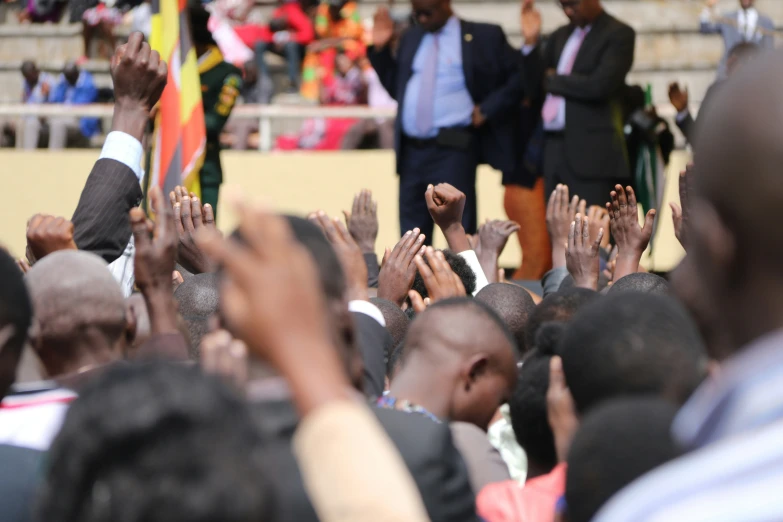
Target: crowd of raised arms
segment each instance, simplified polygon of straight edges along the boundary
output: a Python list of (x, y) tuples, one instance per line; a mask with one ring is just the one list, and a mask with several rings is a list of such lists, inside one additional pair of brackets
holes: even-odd
[[(455, 156), (437, 156), (443, 136), (459, 141), (459, 134), (427, 134), (404, 138), (401, 185), (408, 210), (427, 209), (429, 230), (411, 226), (394, 245), (376, 245), (379, 230), (378, 205), (370, 190), (345, 195), (345, 216), (335, 217), (315, 208), (308, 216), (283, 215), (258, 202), (265, 194), (223, 197), (238, 217), (238, 228), (226, 235), (216, 228), (214, 206), (183, 187), (151, 188), (148, 204), (140, 206), (144, 132), (168, 79), (168, 66), (137, 32), (117, 49), (110, 64), (115, 100), (112, 127), (71, 219), (38, 213), (27, 222), (27, 255), (16, 259), (0, 247), (0, 519), (4, 522), (586, 522), (783, 521), (783, 236), (776, 232), (783, 206), (783, 51), (763, 51), (733, 71), (710, 96), (710, 107), (689, 130), (694, 160), (679, 176), (679, 203), (671, 203), (675, 234), (687, 255), (665, 278), (639, 266), (660, 217), (654, 208), (640, 216), (636, 191), (625, 183), (611, 185), (596, 208), (596, 189), (608, 180), (584, 177), (574, 158), (589, 158), (589, 149), (564, 160), (546, 201), (547, 271), (537, 292), (507, 278), (498, 261), (508, 239), (526, 225), (504, 220), (487, 221), (472, 234), (465, 215), (476, 197), (447, 182), (427, 182), (423, 164), (416, 184), (405, 180), (411, 158), (459, 169)], [(563, 96), (548, 95), (561, 119), (601, 111), (597, 102), (582, 99), (563, 82)], [(568, 131), (547, 129), (545, 145), (571, 151)], [(473, 109), (473, 126), (495, 129), (488, 103)], [(430, 247), (433, 225), (443, 232), (448, 249)], [(588, 81), (568, 68), (547, 80)], [(585, 31), (608, 31), (613, 19)], [(490, 37), (476, 24), (476, 40)], [(579, 1), (560, 1), (571, 12)], [(592, 194), (582, 195), (565, 177)]]

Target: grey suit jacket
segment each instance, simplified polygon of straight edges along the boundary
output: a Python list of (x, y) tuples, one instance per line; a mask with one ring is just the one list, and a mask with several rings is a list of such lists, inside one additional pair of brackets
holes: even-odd
[[(700, 21), (700, 32), (704, 34), (720, 34), (723, 39), (725, 49), (718, 68), (718, 78), (723, 79), (726, 75), (726, 61), (729, 51), (736, 45), (745, 41), (745, 37), (740, 31), (735, 21), (738, 19), (738, 11), (735, 10), (724, 14), (719, 18), (713, 21)], [(774, 48), (774, 37), (772, 34), (775, 28), (773, 21), (768, 17), (759, 13), (757, 27), (752, 41), (761, 47), (770, 49)]]

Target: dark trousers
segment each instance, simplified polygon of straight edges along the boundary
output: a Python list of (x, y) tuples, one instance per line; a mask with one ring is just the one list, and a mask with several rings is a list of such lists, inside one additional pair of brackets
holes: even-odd
[(428, 211), (424, 195), (429, 184), (448, 183), (465, 193), (466, 199), (462, 222), (467, 234), (476, 233), (477, 224), (476, 193), (475, 186), (477, 162), (477, 155), (475, 143), (465, 150), (444, 147), (434, 144), (423, 146), (414, 146), (403, 143), (402, 150), (403, 155), (400, 176), (399, 210), (401, 234), (417, 226), (426, 237), (426, 244), (431, 244), (434, 224)]
[(290, 42), (283, 44), (281, 52), (274, 44), (265, 42), (258, 42), (255, 47), (255, 54), (256, 62), (262, 75), (270, 77), (269, 70), (264, 57), (265, 52), (272, 52), (285, 58), (287, 64), (290, 87), (297, 90), (299, 89), (302, 50), (300, 44), (294, 42)]
[(560, 134), (547, 133), (545, 137), (543, 160), (543, 168), (545, 184), (545, 199), (546, 201), (559, 183), (568, 186), (570, 198), (576, 195), (581, 199), (585, 199), (588, 206), (597, 205), (604, 207), (606, 203), (610, 201), (610, 194), (618, 180), (611, 178), (584, 178), (575, 174), (568, 164), (564, 137)]

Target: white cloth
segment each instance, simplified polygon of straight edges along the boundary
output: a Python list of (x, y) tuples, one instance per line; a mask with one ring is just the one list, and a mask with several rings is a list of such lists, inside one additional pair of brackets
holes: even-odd
[[(112, 159), (124, 164), (132, 170), (141, 183), (143, 176), (143, 171), (141, 167), (141, 163), (143, 152), (142, 145), (138, 140), (126, 133), (118, 131), (112, 131), (108, 135), (104, 144), (99, 159)], [(133, 237), (131, 237), (125, 250), (119, 258), (109, 264), (109, 269), (116, 280), (120, 285), (125, 297), (129, 297), (132, 293), (135, 282), (134, 271), (134, 249)]]
[(758, 23), (759, 15), (757, 10), (752, 7), (746, 10), (739, 9), (737, 13), (737, 17), (738, 31), (742, 34), (745, 41), (750, 42), (754, 42)]
[(364, 314), (376, 320), (381, 326), (386, 327), (385, 319), (379, 308), (369, 301), (359, 300), (354, 300), (349, 302), (349, 311)]
[(48, 450), (51, 443), (59, 432), (70, 402), (76, 398), (76, 394), (70, 390), (55, 388), (37, 392), (13, 394), (6, 396), (0, 404), (0, 443), (44, 451)]
[(467, 262), (468, 266), (472, 269), (476, 276), (476, 284), (475, 289), (472, 295), (476, 295), (479, 291), (489, 284), (489, 283), (476, 254), (474, 250), (468, 250), (457, 254), (460, 256)]

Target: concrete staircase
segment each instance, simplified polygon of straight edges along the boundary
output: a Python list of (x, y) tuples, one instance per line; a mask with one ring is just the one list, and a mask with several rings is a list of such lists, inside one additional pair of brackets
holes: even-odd
[[(655, 103), (667, 103), (667, 84), (675, 80), (688, 84), (693, 102), (698, 102), (715, 76), (715, 66), (723, 51), (720, 37), (698, 34), (698, 20), (702, 2), (695, 0), (604, 0), (604, 5), (609, 12), (632, 25), (637, 31), (636, 56), (633, 70), (628, 80), (633, 83), (652, 83)], [(18, 25), (12, 12), (4, 5), (0, 15), (6, 22), (0, 24), (0, 103), (18, 101), (21, 84), (19, 66), (24, 59), (36, 59), (43, 70), (58, 71), (66, 60), (82, 55), (81, 26), (64, 23), (52, 25)], [(467, 19), (497, 23), (503, 26), (512, 45), (520, 47), (519, 0), (454, 0), (456, 13)], [(544, 32), (548, 32), (567, 20), (554, 1), (538, 0), (544, 23)], [(757, 0), (757, 7), (770, 16), (779, 24), (783, 24), (783, 0)], [(86, 69), (93, 72), (99, 86), (109, 86), (108, 63), (103, 60), (86, 63)], [(360, 11), (364, 17), (371, 18), (381, 0), (362, 0)], [(272, 8), (268, 5), (258, 5), (250, 16), (255, 20), (265, 20)], [(727, 10), (736, 8), (737, 0), (721, 0), (719, 8)], [(406, 2), (393, 9), (404, 14), (409, 7)], [(285, 77), (280, 63), (275, 69), (280, 77)]]

